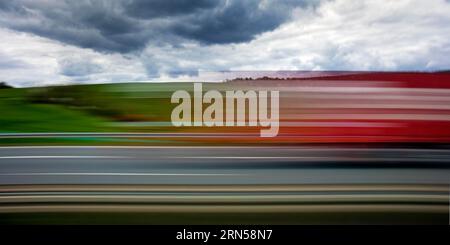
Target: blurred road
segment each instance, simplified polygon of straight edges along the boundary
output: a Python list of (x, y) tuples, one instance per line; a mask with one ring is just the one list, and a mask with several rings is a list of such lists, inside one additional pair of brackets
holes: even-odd
[(11, 146), (0, 148), (0, 223), (13, 224), (21, 223), (86, 224), (98, 223), (161, 224), (208, 224), (212, 223), (235, 224), (330, 224), (334, 223), (369, 224), (413, 224), (448, 224), (450, 169), (450, 151), (445, 149), (317, 147), (225, 146), (198, 147), (174, 146)]
[(18, 147), (0, 147), (0, 184), (320, 184), (371, 183), (407, 183), (450, 184), (450, 149), (399, 149), (387, 148), (383, 149), (349, 148), (285, 147), (192, 147), (158, 146), (137, 147), (129, 146), (104, 146), (100, 147), (74, 146), (22, 146)]

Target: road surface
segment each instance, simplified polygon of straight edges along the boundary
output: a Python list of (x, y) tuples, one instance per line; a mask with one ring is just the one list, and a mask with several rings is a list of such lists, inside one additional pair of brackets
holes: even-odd
[(446, 149), (368, 148), (329, 147), (215, 146), (209, 147), (151, 146), (12, 146), (0, 148), (0, 223), (50, 223), (59, 224), (74, 223), (189, 224), (243, 224), (356, 223), (447, 224), (449, 215), (450, 151)]
[(185, 147), (157, 146), (140, 147), (124, 146), (83, 147), (61, 146), (0, 147), (0, 184), (334, 184), (357, 183), (393, 183), (450, 184), (450, 150), (442, 149), (379, 149), (333, 148), (283, 147)]

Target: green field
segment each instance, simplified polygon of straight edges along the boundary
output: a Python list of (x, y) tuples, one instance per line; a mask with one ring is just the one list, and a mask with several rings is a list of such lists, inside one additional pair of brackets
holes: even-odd
[[(171, 122), (171, 115), (173, 108), (178, 104), (172, 104), (170, 100), (174, 91), (180, 90), (193, 91), (193, 83), (118, 83), (114, 84), (102, 84), (59, 86), (24, 88), (8, 88), (0, 89), (0, 109), (2, 113), (0, 120), (0, 133), (79, 133), (83, 132), (112, 133), (160, 133), (199, 132), (200, 128), (188, 127), (174, 127)], [(5, 145), (36, 144), (89, 144), (93, 145), (104, 144), (183, 144), (188, 142), (192, 145), (195, 140), (190, 140), (159, 137), (126, 137), (74, 136), (66, 137), (40, 136), (13, 136), (3, 135), (0, 140), (0, 144)], [(228, 89), (228, 84), (222, 83), (203, 83), (203, 90), (215, 89), (221, 91)]]
[(9, 132), (81, 132), (108, 131), (107, 119), (86, 112), (82, 110), (73, 109), (65, 105), (50, 103), (33, 103), (28, 97), (30, 89), (2, 89), (0, 92), (0, 109), (1, 113), (0, 122), (0, 130), (2, 133)]
[(21, 132), (102, 132), (157, 131), (166, 126), (170, 125), (170, 113), (173, 106), (170, 102), (170, 96), (175, 89), (188, 89), (190, 84), (146, 84), (105, 84), (103, 85), (82, 85), (34, 88), (13, 88), (0, 90), (0, 109), (2, 114), (0, 118), (0, 132), (4, 133)]

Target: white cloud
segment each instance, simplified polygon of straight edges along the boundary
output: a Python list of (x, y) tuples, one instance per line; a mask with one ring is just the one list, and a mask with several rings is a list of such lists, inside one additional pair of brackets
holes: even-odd
[[(0, 29), (1, 57), (8, 57), (24, 65), (10, 66), (0, 66), (0, 80), (5, 81), (16, 86), (40, 86), (56, 84), (65, 84), (73, 82), (89, 82), (94, 83), (142, 80), (146, 79), (144, 68), (139, 60), (134, 57), (126, 57), (120, 54), (102, 54), (89, 49), (85, 49), (63, 44), (52, 40), (5, 29)], [(84, 72), (84, 74), (72, 74), (63, 72), (65, 64), (71, 66), (75, 70), (77, 64), (80, 73), (84, 62), (87, 64), (95, 64), (98, 68), (93, 72)]]
[[(56, 41), (4, 29), (0, 29), (0, 57), (8, 57), (27, 65), (12, 67), (4, 66), (1, 70), (0, 80), (4, 80), (17, 85), (23, 85), (80, 82), (114, 82), (140, 80), (185, 80), (198, 71), (245, 70), (424, 70), (450, 70), (450, 40), (447, 35), (450, 31), (450, 2), (443, 0), (364, 0), (360, 1), (344, 0), (325, 1), (321, 6), (295, 9), (293, 20), (284, 24), (272, 31), (261, 34), (251, 41), (238, 44), (226, 44), (204, 45), (195, 41), (179, 38), (179, 45), (156, 43), (149, 43), (142, 52), (126, 56), (122, 54), (107, 54), (63, 44)], [(72, 59), (79, 63), (94, 64), (100, 68), (94, 72), (85, 71), (71, 76), (63, 75), (61, 64)]]
[(171, 69), (172, 60), (184, 68), (208, 70), (378, 70), (430, 70), (449, 69), (450, 65), (450, 50), (450, 40), (447, 35), (450, 31), (450, 4), (443, 0), (418, 1), (408, 0), (393, 0), (389, 1), (371, 0), (359, 1), (337, 0), (324, 3), (316, 9), (297, 9), (294, 20), (271, 32), (263, 34), (251, 42), (241, 44), (204, 46), (192, 44), (186, 47), (165, 49), (149, 46), (145, 52), (153, 57), (148, 61), (162, 66), (162, 70)]

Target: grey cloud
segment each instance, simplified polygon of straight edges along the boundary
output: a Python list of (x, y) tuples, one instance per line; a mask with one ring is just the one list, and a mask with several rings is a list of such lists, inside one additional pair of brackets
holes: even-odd
[(126, 12), (129, 15), (145, 19), (149, 19), (161, 17), (170, 17), (189, 14), (195, 13), (202, 10), (210, 10), (218, 6), (223, 1), (199, 0), (195, 1), (189, 0), (167, 1), (168, 0), (134, 0), (124, 4)]
[(265, 1), (253, 0), (241, 1), (209, 0), (192, 1), (186, 0), (176, 1), (154, 0), (125, 0), (109, 1), (105, 0), (53, 1), (12, 0), (0, 2), (0, 25), (15, 30), (31, 33), (80, 47), (93, 49), (98, 51), (127, 53), (141, 50), (149, 43), (171, 43), (176, 46), (175, 41), (182, 39), (192, 40), (207, 44), (220, 44), (244, 42), (251, 40), (258, 34), (275, 29), (289, 18), (294, 7), (301, 7), (317, 4), (320, 0), (305, 0)]
[(96, 73), (100, 73), (104, 70), (102, 66), (101, 65), (91, 61), (85, 61), (78, 59), (64, 59), (60, 61), (59, 60), (60, 73), (63, 75), (73, 77), (80, 77)]
[(257, 34), (273, 29), (285, 21), (288, 15), (270, 10), (266, 11), (260, 11), (252, 12), (259, 7), (257, 2), (249, 2), (241, 1), (239, 2), (234, 2), (220, 11), (216, 12), (207, 12), (200, 15), (187, 18), (189, 21), (180, 22), (175, 25), (174, 30), (183, 36), (197, 40), (208, 44), (223, 43), (232, 43), (249, 41)]
[[(144, 54), (141, 58), (141, 62), (142, 62), (147, 72), (147, 76), (150, 78), (156, 78), (160, 77), (163, 73), (175, 78), (185, 75), (193, 77), (198, 75), (198, 68), (199, 68), (197, 63), (188, 65), (189, 64), (181, 64), (177, 59), (173, 59), (169, 54), (167, 57), (155, 57), (148, 54)], [(185, 61), (184, 59), (181, 60)]]
[(304, 7), (308, 5), (314, 6), (320, 1), (229, 1), (217, 6), (214, 10), (197, 12), (195, 15), (189, 15), (179, 22), (173, 27), (174, 32), (187, 38), (193, 39), (208, 44), (220, 44), (246, 42), (252, 40), (256, 35), (264, 32), (273, 30), (288, 20), (294, 7)]
[(0, 70), (5, 69), (12, 69), (23, 68), (27, 68), (31, 67), (31, 65), (19, 59), (14, 58), (0, 52)]
[(79, 1), (51, 1), (39, 4), (39, 1), (12, 1), (8, 4), (0, 5), (0, 23), (8, 28), (20, 31), (27, 32), (84, 48), (91, 48), (98, 51), (115, 52), (129, 52), (144, 47), (152, 32), (151, 30), (146, 30), (140, 21), (126, 16), (122, 14), (122, 6), (119, 1), (92, 1), (83, 0)]

